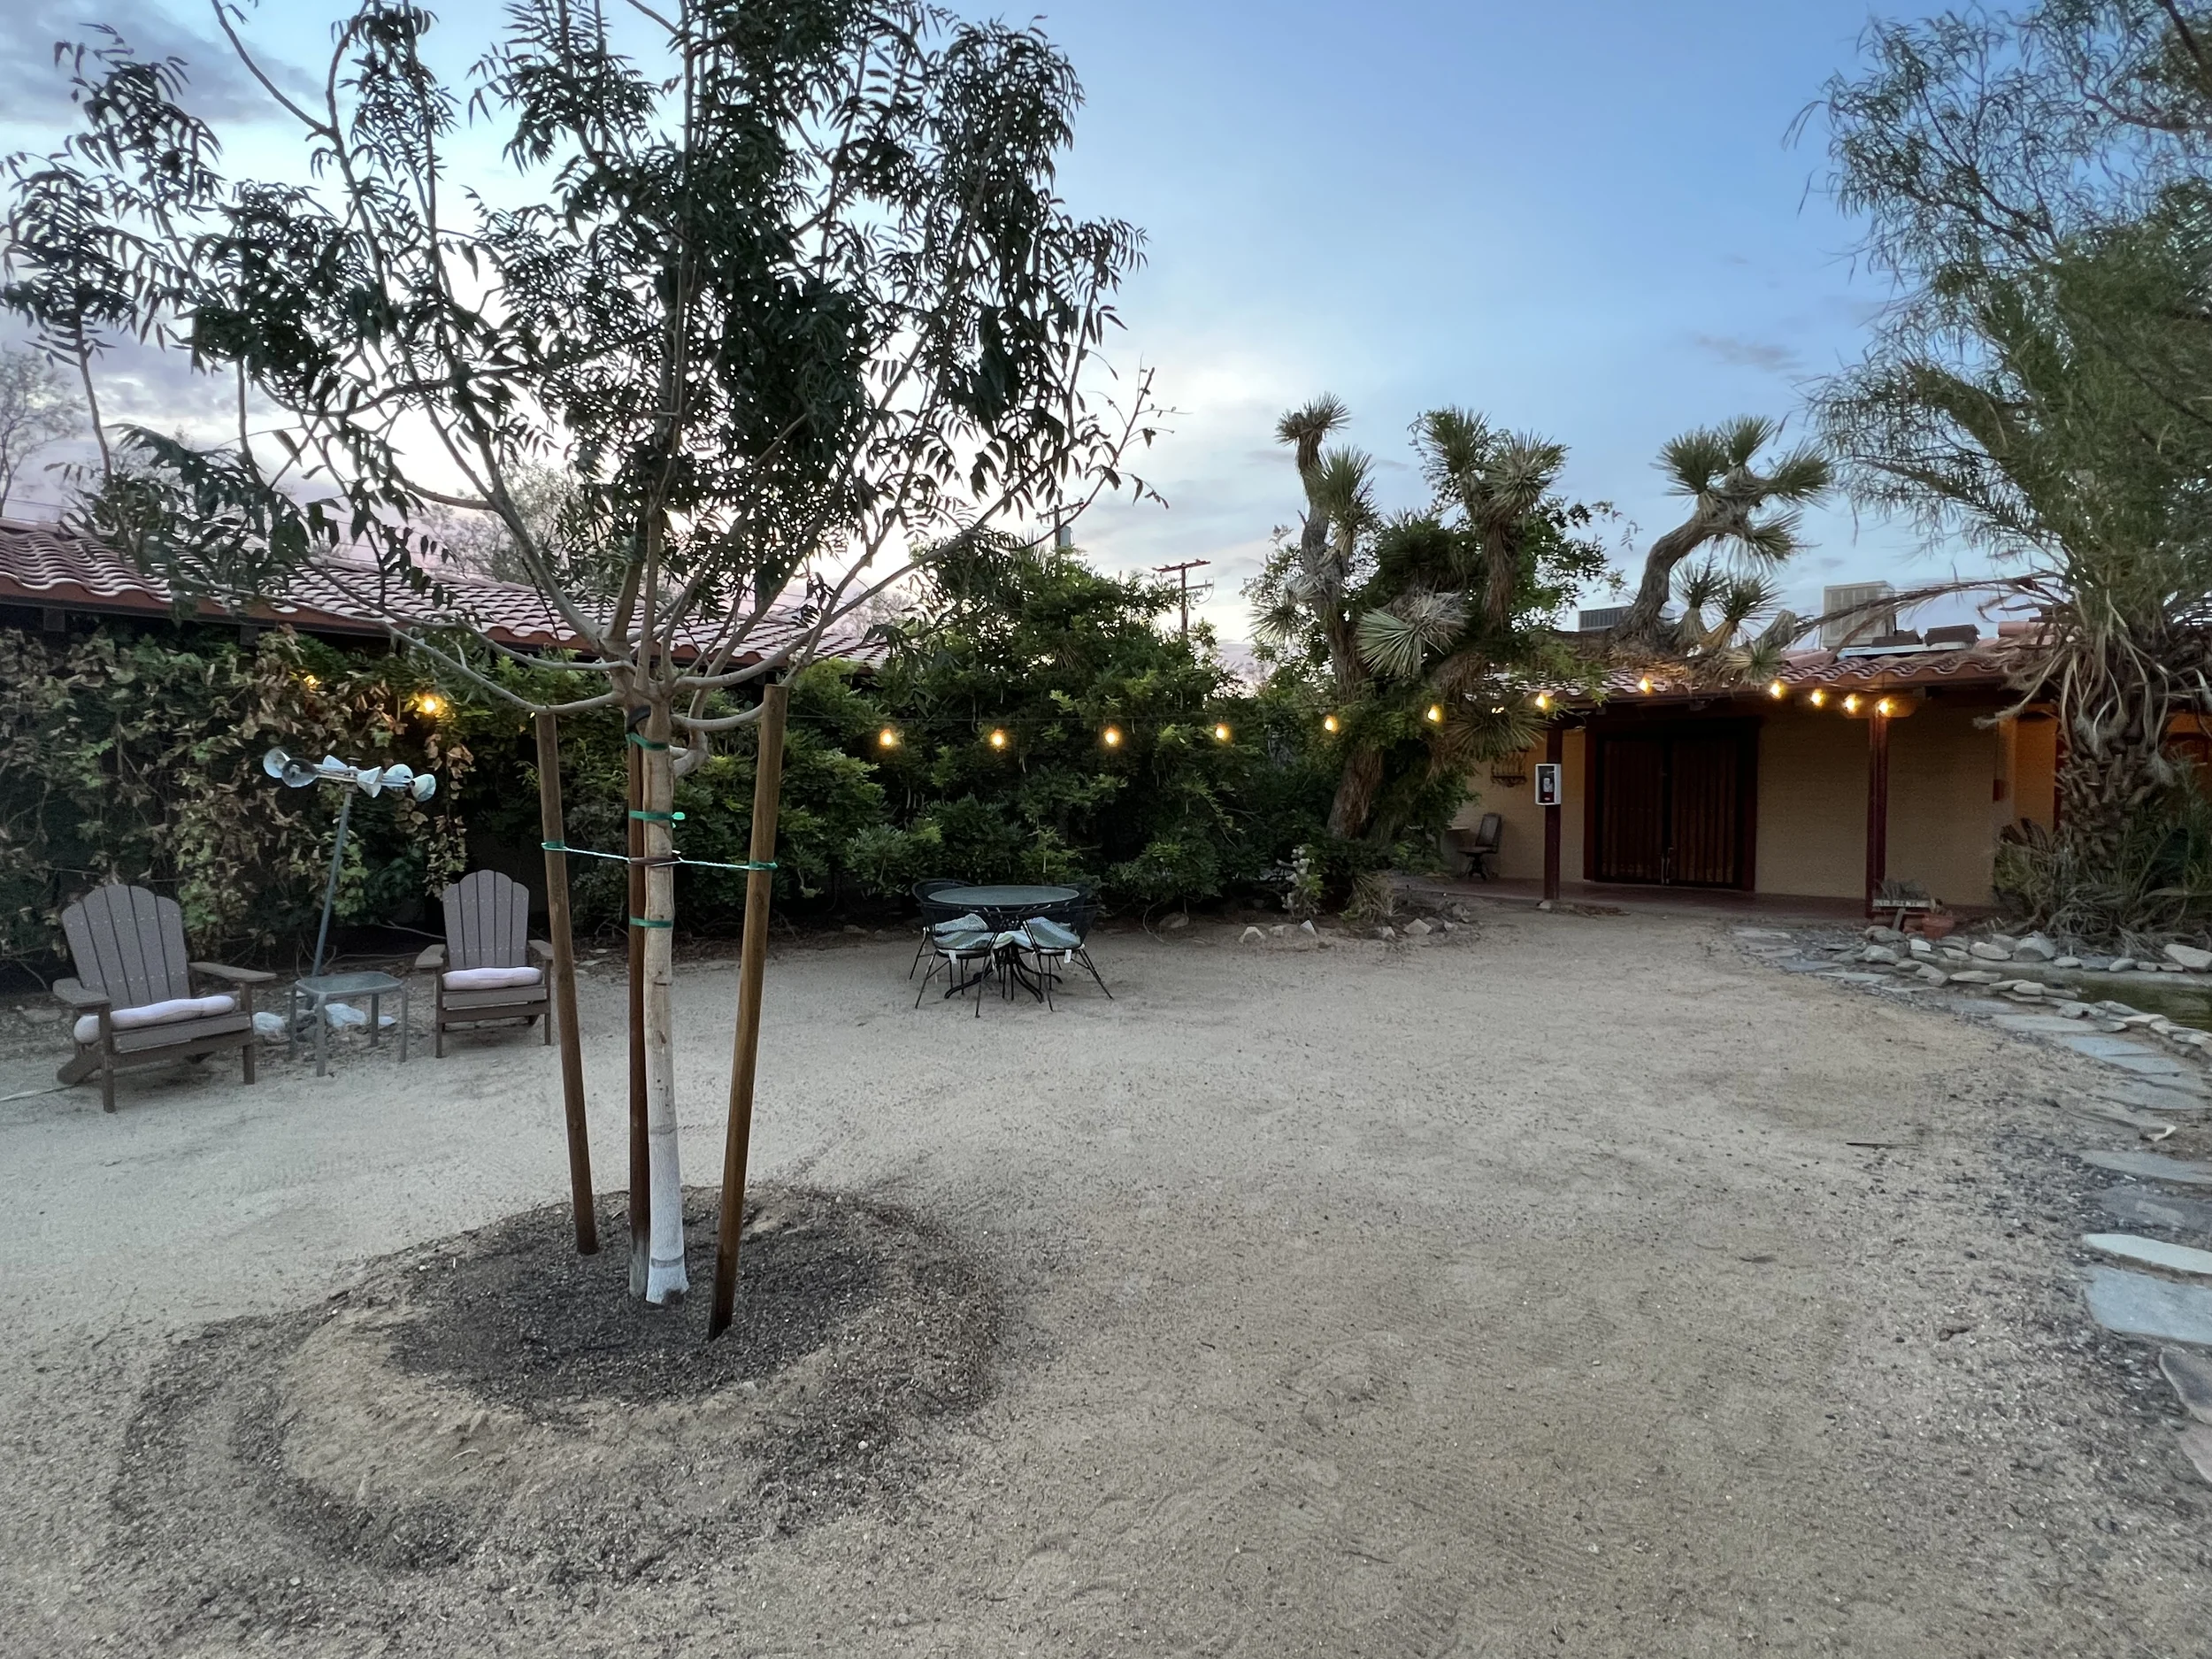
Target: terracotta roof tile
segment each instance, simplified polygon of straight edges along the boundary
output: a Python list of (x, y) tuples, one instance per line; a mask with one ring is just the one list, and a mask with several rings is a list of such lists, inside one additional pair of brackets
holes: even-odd
[[(329, 557), (297, 573), (282, 598), (239, 607), (201, 600), (193, 611), (201, 618), (293, 626), (303, 631), (382, 637), (386, 611), (403, 624), (428, 628), (467, 621), (502, 643), (518, 649), (581, 649), (581, 641), (534, 588), (465, 572), (442, 572), (439, 580), (452, 595), (447, 606), (411, 590), (370, 562)], [(173, 614), (167, 584), (138, 570), (120, 556), (55, 526), (0, 520), (0, 603), (150, 616)], [(780, 648), (803, 633), (808, 624), (795, 606), (773, 610), (749, 638), (746, 662)], [(881, 645), (864, 640), (864, 629), (847, 621), (826, 632), (819, 655), (875, 660), (882, 656)], [(710, 646), (710, 630), (698, 629), (690, 642), (695, 650)]]
[(1942, 687), (2002, 687), (2028, 640), (2008, 636), (1953, 649), (1915, 649), (1845, 655), (1824, 649), (1790, 654), (1771, 680), (1720, 687), (1696, 682), (1686, 672), (1660, 667), (1616, 670), (1604, 681), (1605, 699), (1634, 704), (1738, 699), (1765, 699), (1777, 680), (1790, 693), (1820, 690), (1847, 693)]

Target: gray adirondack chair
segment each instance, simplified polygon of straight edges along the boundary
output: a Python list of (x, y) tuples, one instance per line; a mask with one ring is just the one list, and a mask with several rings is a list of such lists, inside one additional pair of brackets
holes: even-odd
[[(445, 889), (442, 897), (447, 937), (444, 944), (430, 946), (419, 956), (417, 966), (437, 976), (433, 1053), (442, 1058), (443, 1033), (449, 1027), (543, 1019), (542, 1039), (549, 1045), (553, 1041), (548, 967), (553, 956), (549, 941), (527, 938), (528, 891), (521, 883), (494, 871), (476, 871)], [(448, 986), (449, 974), (483, 969), (512, 970), (528, 966), (538, 969), (535, 983), (474, 989)]]
[[(63, 910), (63, 926), (78, 977), (57, 981), (53, 993), (82, 1021), (88, 1016), (97, 1020), (89, 1041), (75, 1038), (77, 1053), (57, 1074), (64, 1084), (76, 1084), (97, 1073), (101, 1080), (103, 1110), (115, 1111), (114, 1078), (118, 1069), (203, 1056), (231, 1047), (240, 1049), (244, 1083), (256, 1081), (256, 1034), (253, 1025), (253, 987), (273, 980), (272, 973), (206, 962), (188, 962), (180, 905), (142, 887), (115, 884), (98, 888)], [(220, 983), (235, 1005), (228, 1012), (191, 1013), (151, 1023), (116, 1025), (117, 1017), (196, 995), (195, 977)]]

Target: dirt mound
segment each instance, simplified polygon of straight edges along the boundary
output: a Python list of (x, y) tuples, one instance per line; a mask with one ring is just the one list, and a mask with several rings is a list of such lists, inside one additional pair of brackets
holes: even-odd
[[(150, 1383), (130, 1429), (112, 1498), (121, 1543), (142, 1571), (171, 1580), (182, 1632), (301, 1624), (376, 1627), (403, 1616), (412, 1574), (458, 1572), (486, 1583), (618, 1581), (741, 1551), (759, 1540), (856, 1509), (897, 1511), (934, 1465), (928, 1425), (984, 1398), (999, 1316), (989, 1275), (953, 1241), (907, 1212), (812, 1190), (759, 1187), (751, 1195), (735, 1324), (722, 1341), (704, 1342), (705, 1295), (662, 1312), (629, 1299), (621, 1210), (602, 1216), (603, 1253), (574, 1256), (565, 1209), (535, 1211), (375, 1263), (362, 1286), (313, 1310), (221, 1325), (180, 1347)], [(695, 1271), (703, 1279), (713, 1256), (714, 1194), (694, 1193), (685, 1216)]]

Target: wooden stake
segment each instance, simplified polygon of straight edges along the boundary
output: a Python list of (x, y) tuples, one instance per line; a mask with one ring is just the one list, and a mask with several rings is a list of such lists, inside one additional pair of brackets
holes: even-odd
[[(650, 1257), (651, 1209), (646, 1076), (644, 991), (644, 932), (633, 922), (628, 928), (629, 1096), (629, 1190), (627, 1220), (630, 1240), (630, 1293), (635, 1297), (645, 1295)], [(643, 916), (644, 887), (642, 822), (634, 815), (642, 809), (642, 750), (634, 742), (626, 741), (627, 762), (626, 815), (628, 864), (627, 901), (631, 918)], [(641, 707), (631, 712), (630, 734), (637, 734), (648, 710)]]
[[(749, 1157), (773, 871), (756, 867), (748, 872), (738, 1003), (708, 1340), (718, 1338), (733, 1320), (739, 1246)], [(787, 686), (776, 683), (764, 687), (749, 861), (757, 866), (774, 859), (788, 694)]]
[[(545, 853), (549, 923), (554, 953), (553, 1017), (557, 1017), (566, 1137), (577, 1249), (580, 1255), (596, 1254), (598, 1248), (580, 1048), (570, 899), (565, 854), (548, 849)], [(542, 839), (552, 843), (565, 842), (557, 718), (550, 711), (535, 715)]]

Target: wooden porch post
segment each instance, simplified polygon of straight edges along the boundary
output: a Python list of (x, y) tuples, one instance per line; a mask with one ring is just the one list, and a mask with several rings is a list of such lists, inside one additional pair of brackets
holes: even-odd
[(1868, 719), (1870, 742), (1865, 879), (1865, 906), (1868, 916), (1875, 915), (1875, 900), (1886, 873), (1886, 837), (1889, 786), (1889, 717), (1872, 711)]
[(1544, 841), (1544, 900), (1556, 903), (1561, 892), (1562, 819), (1563, 810), (1563, 730), (1561, 723), (1555, 719), (1548, 726), (1546, 741), (1546, 764), (1562, 767), (1560, 791), (1561, 799), (1545, 808)]

